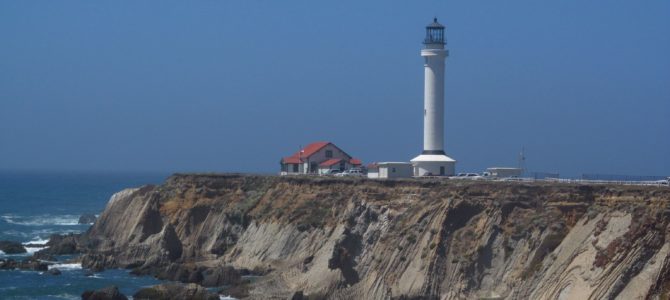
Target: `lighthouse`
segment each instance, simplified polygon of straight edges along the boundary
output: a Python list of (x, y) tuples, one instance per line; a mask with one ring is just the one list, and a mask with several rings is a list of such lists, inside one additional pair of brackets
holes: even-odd
[(411, 160), (414, 176), (454, 176), (456, 161), (445, 154), (444, 147), (444, 83), (445, 61), (449, 51), (445, 48), (446, 42), (444, 35), (445, 27), (438, 22), (436, 17), (432, 23), (426, 26), (426, 35), (423, 43), (424, 47), (421, 51), (421, 55), (424, 59), (424, 103), (423, 118), (424, 122), (423, 141), (423, 150), (420, 155)]

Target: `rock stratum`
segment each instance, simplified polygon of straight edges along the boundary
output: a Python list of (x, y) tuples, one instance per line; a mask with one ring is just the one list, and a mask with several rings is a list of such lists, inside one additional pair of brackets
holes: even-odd
[[(124, 190), (114, 195), (96, 222), (77, 242), (83, 266), (96, 270), (107, 268), (130, 268), (136, 274), (150, 274), (160, 278), (193, 283), (208, 287), (227, 286), (238, 297), (257, 299), (278, 298), (327, 299), (667, 299), (670, 292), (670, 244), (668, 238), (670, 214), (670, 188), (659, 187), (599, 185), (593, 186), (550, 183), (488, 182), (411, 180), (380, 181), (353, 179), (236, 175), (198, 175), (176, 174), (161, 185)], [(257, 275), (251, 281), (246, 275)]]

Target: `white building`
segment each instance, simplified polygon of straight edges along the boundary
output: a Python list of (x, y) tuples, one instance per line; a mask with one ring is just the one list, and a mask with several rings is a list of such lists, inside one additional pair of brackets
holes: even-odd
[(280, 162), (281, 168), (280, 175), (301, 174), (320, 174), (320, 170), (333, 169), (337, 169), (341, 171), (354, 167), (358, 167), (363, 163), (358, 159), (354, 158), (342, 150), (334, 144), (330, 142), (316, 142), (308, 145), (290, 156), (282, 158)]
[(382, 179), (391, 178), (405, 178), (412, 177), (413, 171), (411, 163), (405, 162), (379, 162), (367, 165), (368, 171), (368, 178)]
[(517, 177), (521, 177), (523, 173), (523, 169), (519, 168), (505, 167), (490, 167), (492, 168), (487, 168), (487, 173), (492, 177), (502, 178)]
[(425, 76), (424, 89), (424, 130), (423, 153), (411, 160), (414, 176), (453, 176), (455, 172), (455, 160), (447, 156), (444, 150), (444, 77), (445, 61), (449, 51), (445, 49), (444, 26), (438, 23), (436, 17), (433, 22), (426, 27), (426, 36), (424, 40), (424, 47), (421, 51), (421, 56), (425, 58), (424, 71)]

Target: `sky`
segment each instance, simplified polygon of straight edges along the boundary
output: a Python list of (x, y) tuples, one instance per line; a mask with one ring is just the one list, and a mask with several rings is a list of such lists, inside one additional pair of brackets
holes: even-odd
[(560, 173), (562, 177), (590, 174), (670, 175), (670, 1), (212, 1), (0, 1), (0, 170), (83, 170), (183, 172), (188, 171), (278, 173), (280, 159), (312, 141), (331, 141), (362, 161), (408, 161), (422, 151), (423, 101), (423, 61), (420, 54), (425, 27), (435, 17), (446, 26), (447, 49), (445, 89), (446, 153), (457, 160), (456, 172), (472, 172), (495, 166), (517, 166), (519, 152), (524, 147), (528, 171)]

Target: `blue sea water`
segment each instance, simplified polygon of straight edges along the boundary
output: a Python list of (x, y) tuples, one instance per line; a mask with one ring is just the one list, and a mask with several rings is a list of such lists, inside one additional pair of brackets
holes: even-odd
[[(136, 187), (146, 184), (160, 184), (168, 174), (134, 173), (32, 172), (0, 171), (0, 240), (10, 240), (25, 243), (45, 243), (53, 233), (78, 233), (88, 229), (91, 224), (77, 224), (80, 216), (85, 213), (100, 214), (112, 194), (125, 188)], [(0, 299), (79, 299), (84, 290), (100, 288), (115, 284), (125, 295), (131, 295), (141, 288), (159, 283), (157, 279), (147, 276), (138, 277), (130, 275), (127, 270), (109, 270), (87, 277), (79, 264), (66, 264), (66, 260), (73, 257), (58, 257), (61, 264), (54, 266), (62, 271), (62, 275), (56, 276), (46, 273), (31, 271), (0, 271)], [(8, 258), (20, 259), (40, 248), (29, 248), (29, 253), (22, 255), (7, 255), (0, 252), (0, 258)]]

